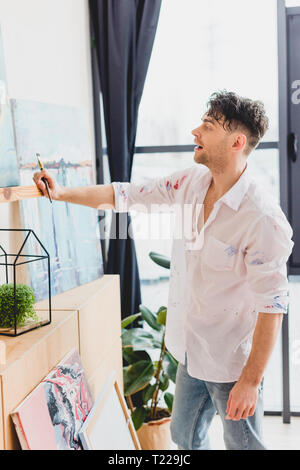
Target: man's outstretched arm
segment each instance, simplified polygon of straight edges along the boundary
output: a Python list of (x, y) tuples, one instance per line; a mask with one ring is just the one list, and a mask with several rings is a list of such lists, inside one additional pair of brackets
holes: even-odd
[(54, 177), (50, 173), (45, 170), (42, 171), (35, 173), (33, 179), (45, 197), (49, 197), (48, 196), (45, 184), (42, 180), (43, 177), (47, 180), (51, 197), (54, 200), (67, 202), (86, 206), (98, 209), (115, 209), (115, 198), (112, 184), (108, 184), (106, 185), (102, 184), (91, 186), (77, 187), (73, 188), (60, 186)]
[(183, 170), (177, 171), (168, 176), (150, 179), (146, 182), (141, 184), (137, 184), (130, 182), (112, 182), (111, 184), (80, 187), (73, 188), (60, 186), (54, 177), (49, 172), (45, 170), (35, 173), (33, 179), (45, 197), (48, 197), (45, 185), (41, 178), (45, 178), (48, 182), (51, 196), (54, 200), (63, 201), (71, 203), (83, 205), (99, 209), (112, 209), (118, 212), (128, 212), (132, 210), (149, 213), (150, 212), (169, 212), (172, 205), (176, 202), (178, 194), (180, 200), (184, 194), (183, 190), (195, 173), (193, 167)]

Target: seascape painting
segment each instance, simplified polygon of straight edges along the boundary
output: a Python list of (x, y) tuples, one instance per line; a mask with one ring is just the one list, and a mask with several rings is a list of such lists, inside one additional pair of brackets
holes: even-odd
[[(81, 109), (21, 100), (12, 100), (12, 105), (15, 128), (17, 152), (19, 163), (20, 186), (32, 185), (33, 173), (39, 170), (36, 154), (39, 153), (45, 169), (52, 173), (60, 185), (77, 187), (95, 184), (92, 164), (91, 151), (87, 131), (87, 125), (84, 114)], [(97, 210), (77, 205), (54, 201), (52, 205), (47, 198), (43, 198), (31, 199), (21, 201), (21, 215), (23, 228), (33, 230), (49, 253), (51, 262), (51, 294), (55, 295), (103, 276), (103, 262), (101, 249)], [(33, 263), (29, 264), (31, 282), (37, 301), (46, 298), (48, 294), (47, 267), (46, 261), (43, 266), (39, 263)], [(28, 243), (26, 247), (26, 254), (40, 255), (35, 251), (38, 245)]]
[(12, 413), (12, 417), (21, 446), (23, 450), (83, 450), (79, 437), (79, 432), (93, 405), (93, 401), (78, 352), (75, 348), (52, 370), (49, 374), (25, 399)]
[(3, 45), (1, 28), (0, 26), (0, 81), (6, 83), (6, 75), (5, 62)]
[(0, 31), (0, 188), (20, 185), (19, 184), (19, 176), (16, 151), (14, 138), (14, 134), (11, 107), (7, 92), (4, 53), (2, 43), (1, 29)]

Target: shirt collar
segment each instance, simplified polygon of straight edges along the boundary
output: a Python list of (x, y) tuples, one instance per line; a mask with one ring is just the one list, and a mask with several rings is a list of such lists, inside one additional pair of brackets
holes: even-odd
[[(251, 180), (249, 173), (248, 165), (247, 164), (245, 169), (236, 183), (215, 203), (218, 204), (224, 203), (236, 211), (238, 210), (245, 195), (249, 187)], [(210, 170), (209, 169), (205, 176), (208, 184), (212, 177)]]

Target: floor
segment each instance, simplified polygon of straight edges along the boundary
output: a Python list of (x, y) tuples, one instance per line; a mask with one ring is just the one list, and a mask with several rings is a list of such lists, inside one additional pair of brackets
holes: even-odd
[[(283, 424), (281, 417), (266, 416), (264, 419), (264, 437), (268, 450), (300, 450), (300, 417), (291, 417), (291, 424)], [(222, 435), (223, 433), (222, 424), (219, 416), (216, 416), (213, 421), (209, 432), (212, 451), (213, 450), (225, 450)], [(177, 449), (177, 445), (173, 443), (172, 449)]]

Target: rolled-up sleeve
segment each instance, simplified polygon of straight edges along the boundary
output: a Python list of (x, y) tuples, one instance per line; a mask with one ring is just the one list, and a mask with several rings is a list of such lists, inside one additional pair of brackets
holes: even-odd
[(176, 201), (176, 196), (186, 187), (189, 175), (189, 169), (175, 172), (166, 177), (155, 179), (151, 179), (145, 183), (138, 185), (133, 183), (123, 182), (112, 182), (115, 198), (115, 205), (114, 212), (127, 212), (131, 210), (134, 210), (142, 212), (167, 212)]
[(255, 225), (252, 231), (246, 251), (245, 260), (247, 271), (247, 280), (252, 292), (256, 311), (263, 313), (287, 313), (288, 309), (288, 298), (289, 294), (287, 272), (287, 261), (292, 251), (294, 243), (291, 239), (292, 235), (292, 230), (284, 216), (274, 216), (264, 215)]

